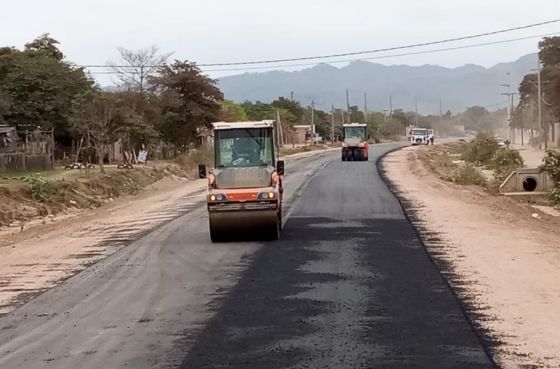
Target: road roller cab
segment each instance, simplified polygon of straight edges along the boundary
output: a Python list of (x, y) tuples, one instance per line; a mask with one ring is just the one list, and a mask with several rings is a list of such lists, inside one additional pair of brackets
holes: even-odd
[(348, 124), (343, 124), (343, 131), (342, 154), (342, 161), (368, 161), (368, 146), (367, 125), (359, 123), (350, 123)]
[(261, 239), (279, 239), (282, 223), (282, 198), (283, 194), (282, 177), (284, 173), (284, 161), (277, 161), (279, 149), (276, 136), (276, 125), (274, 121), (260, 121), (258, 122), (221, 122), (213, 124), (215, 156), (214, 168), (207, 173), (204, 166), (200, 166), (200, 177), (208, 177), (207, 203), (209, 213), (210, 235), (213, 242), (242, 238), (247, 235)]

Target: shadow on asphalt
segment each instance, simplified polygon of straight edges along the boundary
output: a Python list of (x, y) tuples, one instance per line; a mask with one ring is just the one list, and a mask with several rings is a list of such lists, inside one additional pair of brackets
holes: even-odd
[(201, 332), (185, 332), (190, 348), (180, 368), (417, 368), (492, 368), (472, 329), (465, 318), (455, 298), (428, 257), (409, 222), (405, 220), (351, 220), (337, 221), (326, 218), (291, 217), (281, 240), (265, 244), (253, 257), (249, 267), (229, 293), (213, 304), (216, 308), (215, 314)]

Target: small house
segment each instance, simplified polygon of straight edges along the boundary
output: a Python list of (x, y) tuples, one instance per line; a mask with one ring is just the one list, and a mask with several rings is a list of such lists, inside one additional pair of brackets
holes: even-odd
[(312, 130), (311, 125), (294, 125), (290, 133), (291, 137), (288, 143), (298, 145), (302, 145), (306, 143), (306, 141), (310, 140), (311, 136), (310, 135)]

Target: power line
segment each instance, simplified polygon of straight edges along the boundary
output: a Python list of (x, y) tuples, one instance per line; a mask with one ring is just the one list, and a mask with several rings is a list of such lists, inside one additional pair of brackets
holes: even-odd
[[(327, 59), (335, 57), (341, 57), (368, 54), (405, 49), (428, 46), (471, 39), (494, 35), (543, 26), (546, 25), (560, 22), (560, 19), (554, 19), (548, 21), (510, 28), (494, 31), (458, 37), (435, 41), (384, 48), (362, 51), (335, 54), (316, 56), (277, 59), (254, 61), (228, 62), (226, 63), (197, 63), (197, 66), (202, 67), (229, 66), (244, 65), (265, 64), (322, 59)], [(103, 68), (108, 66), (102, 65), (83, 65), (80, 67), (91, 68)], [(114, 66), (117, 67), (132, 67), (129, 65), (125, 65), (123, 66)], [(157, 65), (149, 67), (157, 67)]]
[[(520, 41), (560, 34), (558, 31), (554, 33), (542, 34), (519, 38), (482, 43), (465, 45), (454, 47), (419, 51), (413, 52), (394, 54), (371, 57), (367, 58), (335, 60), (324, 62), (327, 64), (335, 64), (352, 62), (384, 59), (397, 57), (436, 53), (464, 49), (494, 45)], [(258, 70), (269, 69), (286, 68), (308, 66), (317, 65), (317, 63), (299, 63), (297, 64), (285, 64), (268, 66), (237, 68), (205, 69), (203, 70), (206, 72), (242, 71), (251, 70)], [(93, 71), (92, 74), (97, 75), (107, 75), (118, 74), (118, 72), (112, 71)], [(111, 68), (108, 66), (97, 66), (100, 68)]]
[[(560, 34), (559, 32), (537, 35), (520, 38), (496, 41), (492, 42), (464, 45), (461, 46), (412, 52), (395, 54), (364, 58), (354, 59), (349, 59), (329, 61), (325, 62), (325, 64), (335, 64), (352, 62), (384, 59), (396, 57), (418, 55), (465, 49), (477, 47), (488, 46), (513, 42), (538, 38)], [(301, 63), (299, 64), (293, 64), (257, 67), (238, 68), (216, 69), (205, 69), (206, 72), (237, 71), (267, 69), (307, 66), (313, 65), (317, 65), (317, 63)]]
[(496, 103), (488, 105), (482, 106), (485, 108), (491, 108), (500, 106), (501, 107), (506, 104), (503, 102), (498, 102), (500, 103)]
[(326, 55), (295, 58), (278, 59), (274, 60), (252, 61), (235, 62), (225, 63), (199, 64), (199, 66), (231, 66), (240, 65), (261, 64), (265, 64), (283, 62), (298, 61), (318, 59), (325, 59), (335, 57), (341, 57), (374, 53), (419, 47), (427, 46), (464, 40), (483, 37), (520, 30), (532, 28), (541, 26), (560, 22), (560, 19), (554, 19), (548, 21), (521, 26), (489, 32), (453, 38), (436, 41), (393, 47), (370, 50), (337, 54)]

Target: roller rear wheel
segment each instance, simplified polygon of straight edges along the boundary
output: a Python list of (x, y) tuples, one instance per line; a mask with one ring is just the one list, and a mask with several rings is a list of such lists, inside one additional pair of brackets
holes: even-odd
[(359, 149), (357, 150), (353, 150), (353, 160), (356, 161), (361, 161), (362, 159), (362, 155), (360, 150)]

